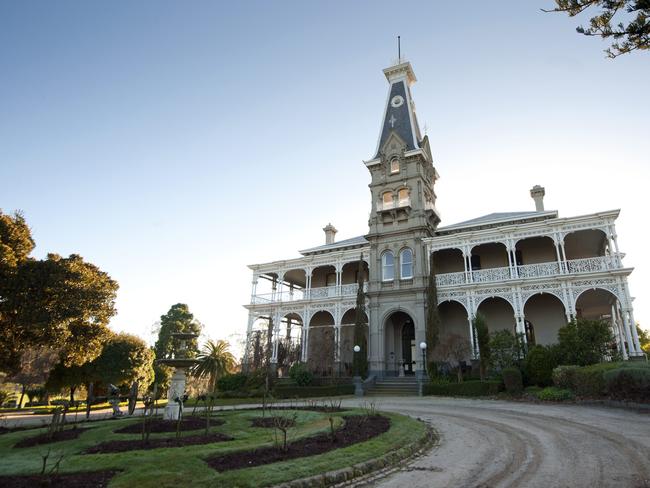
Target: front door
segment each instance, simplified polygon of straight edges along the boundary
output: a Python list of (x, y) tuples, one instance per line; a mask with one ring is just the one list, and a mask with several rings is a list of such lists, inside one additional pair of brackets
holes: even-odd
[(414, 362), (415, 358), (414, 354), (415, 348), (415, 340), (414, 327), (413, 322), (409, 320), (404, 323), (402, 330), (402, 354), (404, 373), (408, 375), (413, 375), (415, 371), (415, 366)]

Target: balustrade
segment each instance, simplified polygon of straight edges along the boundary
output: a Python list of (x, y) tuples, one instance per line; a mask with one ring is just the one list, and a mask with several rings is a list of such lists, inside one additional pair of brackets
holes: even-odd
[[(278, 302), (289, 302), (310, 299), (318, 299), (351, 296), (356, 296), (358, 288), (358, 283), (352, 283), (339, 286), (316, 287), (309, 289), (296, 289), (292, 292), (288, 291), (254, 295), (251, 301), (252, 304), (262, 304)], [(367, 281), (364, 285), (364, 291), (367, 291)]]
[(560, 270), (558, 262), (548, 262), (546, 263), (541, 263), (525, 265), (521, 265), (517, 266), (518, 276), (521, 278), (530, 278), (548, 276), (556, 275), (560, 274)]
[(571, 260), (567, 261), (568, 269), (569, 273), (575, 273), (594, 272), (605, 271), (617, 268), (616, 259), (612, 256), (604, 256), (600, 257), (595, 257)]

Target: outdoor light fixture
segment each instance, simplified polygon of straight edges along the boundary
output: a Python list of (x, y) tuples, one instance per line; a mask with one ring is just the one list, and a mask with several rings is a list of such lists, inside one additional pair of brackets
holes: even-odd
[(355, 345), (353, 349), (355, 353), (356, 353), (360, 352), (361, 348), (359, 347), (361, 346)]
[(426, 350), (427, 346), (425, 342), (421, 342), (419, 346), (420, 346), (420, 347), (423, 351)]
[(419, 346), (422, 351), (422, 364), (423, 376), (426, 377), (427, 375), (426, 353), (427, 346), (426, 342), (422, 341), (419, 345)]
[[(353, 380), (355, 388), (355, 393), (354, 391), (355, 396), (363, 396), (363, 391), (362, 380), (360, 376), (359, 366), (359, 362), (355, 356), (354, 367), (354, 376)], [(361, 351), (361, 347), (359, 345), (355, 345), (353, 348), (355, 355), (357, 354)]]

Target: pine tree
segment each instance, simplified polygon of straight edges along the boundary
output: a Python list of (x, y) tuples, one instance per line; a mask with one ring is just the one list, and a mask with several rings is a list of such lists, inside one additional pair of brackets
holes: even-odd
[(426, 330), (427, 354), (427, 360), (429, 363), (433, 362), (434, 350), (438, 343), (440, 326), (441, 322), (438, 308), (436, 280), (434, 266), (433, 254), (431, 254), (429, 262), (429, 281), (427, 291), (427, 307)]
[(357, 374), (362, 377), (366, 377), (368, 372), (366, 331), (367, 325), (365, 310), (364, 275), (363, 266), (364, 262), (361, 255), (359, 262), (358, 269), (358, 287), (355, 312), (354, 339), (354, 345), (359, 345), (361, 349), (359, 353), (354, 353), (353, 358), (353, 370), (355, 375)]

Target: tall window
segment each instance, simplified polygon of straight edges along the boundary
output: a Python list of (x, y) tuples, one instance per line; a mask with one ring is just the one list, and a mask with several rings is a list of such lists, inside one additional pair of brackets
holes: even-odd
[(399, 161), (397, 158), (395, 158), (391, 160), (390, 165), (390, 173), (392, 174), (399, 173), (400, 170)]
[(405, 188), (404, 189), (400, 189), (398, 192), (398, 198), (399, 206), (402, 207), (410, 205), (409, 190)]
[(394, 256), (391, 251), (387, 251), (382, 254), (382, 281), (394, 281)]
[(394, 207), (393, 197), (393, 193), (389, 191), (388, 192), (384, 192), (382, 196), (383, 209), (389, 209)]
[(413, 278), (413, 255), (412, 250), (407, 248), (401, 251), (400, 256), (400, 275), (401, 279), (409, 279)]

